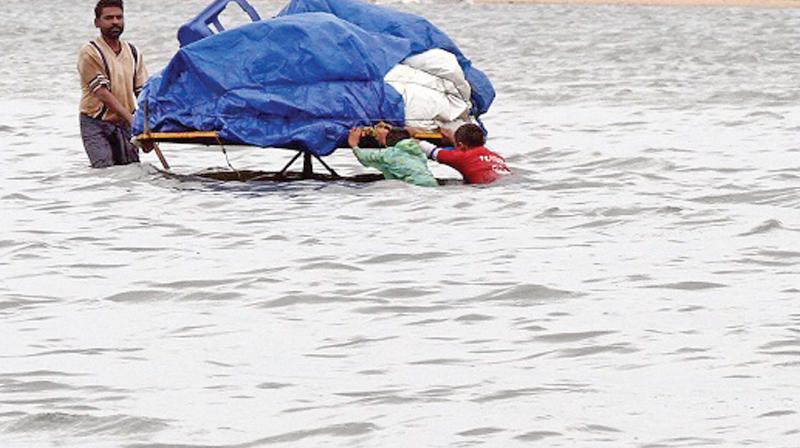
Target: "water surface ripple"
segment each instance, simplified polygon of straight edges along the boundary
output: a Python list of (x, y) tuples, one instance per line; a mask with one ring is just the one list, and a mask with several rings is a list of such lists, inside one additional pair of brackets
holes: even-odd
[[(724, 446), (797, 447), (800, 436), (800, 314), (795, 306), (800, 296), (800, 88), (800, 11), (779, 9), (498, 5), (445, 2), (391, 2), (397, 8), (425, 14), (450, 34), (495, 83), (499, 97), (486, 119), (491, 146), (507, 157), (516, 177), (485, 189), (457, 185), (428, 190), (390, 182), (362, 185), (335, 183), (254, 184), (203, 182), (189, 174), (227, 165), (218, 148), (164, 146), (179, 177), (162, 175), (149, 154), (141, 166), (89, 170), (77, 130), (76, 50), (94, 35), (90, 0), (68, 2), (7, 0), (0, 9), (0, 36), (7, 62), (0, 67), (0, 274), (0, 444), (4, 447), (165, 447), (357, 446), (362, 447), (451, 446), (649, 447)], [(174, 30), (207, 2), (130, 1), (127, 36), (140, 46), (153, 72), (164, 65), (176, 48)], [(289, 153), (230, 147), (230, 161), (237, 169), (282, 167)], [(344, 150), (328, 160), (343, 173), (364, 172)], [(278, 10), (279, 2), (253, 1), (265, 15)], [(43, 8), (58, 12), (55, 20), (31, 20)], [(457, 177), (448, 167), (433, 167), (438, 177)]]

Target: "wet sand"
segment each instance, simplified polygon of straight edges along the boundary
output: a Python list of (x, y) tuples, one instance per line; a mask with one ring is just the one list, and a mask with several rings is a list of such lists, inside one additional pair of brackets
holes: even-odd
[(737, 7), (780, 8), (796, 8), (800, 7), (800, 1), (794, 0), (474, 0), (478, 3), (494, 4), (499, 3), (538, 4), (559, 4), (582, 5), (632, 5), (655, 6), (704, 6)]

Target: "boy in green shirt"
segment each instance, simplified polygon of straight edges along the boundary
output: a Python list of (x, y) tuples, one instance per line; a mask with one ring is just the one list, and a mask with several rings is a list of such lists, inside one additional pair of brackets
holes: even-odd
[(387, 180), (400, 180), (414, 185), (431, 187), (438, 186), (438, 182), (433, 176), (427, 166), (427, 158), (417, 141), (412, 139), (409, 132), (402, 128), (394, 128), (378, 127), (375, 131), (375, 138), (381, 146), (386, 146), (382, 149), (370, 150), (362, 149), (358, 147), (361, 138), (365, 133), (364, 129), (356, 128), (351, 129), (348, 138), (348, 143), (356, 157), (363, 166), (376, 168), (382, 172)]

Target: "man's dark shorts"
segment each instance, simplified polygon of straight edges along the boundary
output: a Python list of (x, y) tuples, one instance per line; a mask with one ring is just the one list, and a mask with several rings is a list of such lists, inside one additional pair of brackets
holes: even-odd
[(117, 165), (123, 165), (139, 162), (138, 148), (130, 143), (131, 133), (129, 128), (113, 123), (95, 119), (80, 113), (80, 126), (83, 143), (91, 164), (95, 168), (102, 168)]

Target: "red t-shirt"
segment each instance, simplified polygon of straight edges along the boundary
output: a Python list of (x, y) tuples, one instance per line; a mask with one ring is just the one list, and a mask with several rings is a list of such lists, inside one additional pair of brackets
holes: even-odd
[(451, 150), (438, 150), (435, 156), (437, 161), (452, 167), (461, 173), (466, 183), (473, 184), (485, 184), (493, 182), (500, 177), (511, 173), (503, 158), (485, 147), (477, 147), (464, 150), (455, 149)]

